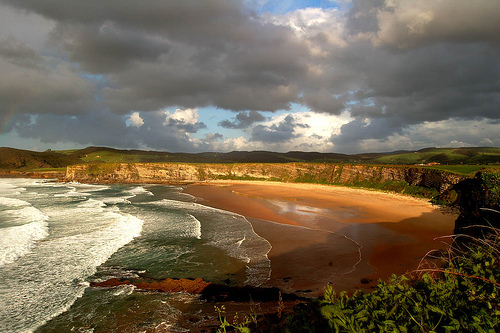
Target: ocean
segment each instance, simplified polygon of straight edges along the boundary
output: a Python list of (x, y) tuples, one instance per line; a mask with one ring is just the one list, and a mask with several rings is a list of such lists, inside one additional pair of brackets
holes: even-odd
[(193, 196), (183, 193), (181, 187), (161, 185), (92, 185), (73, 183), (58, 183), (44, 180), (0, 178), (0, 332), (145, 332), (150, 331), (183, 332), (188, 331), (197, 325), (196, 313), (203, 313), (204, 301), (193, 295), (177, 293), (135, 292), (133, 285), (114, 288), (89, 288), (90, 282), (99, 282), (114, 278), (201, 278), (212, 282), (259, 286), (269, 280), (271, 269), (267, 255), (271, 247), (267, 241), (255, 233), (251, 225), (243, 216), (197, 204)]

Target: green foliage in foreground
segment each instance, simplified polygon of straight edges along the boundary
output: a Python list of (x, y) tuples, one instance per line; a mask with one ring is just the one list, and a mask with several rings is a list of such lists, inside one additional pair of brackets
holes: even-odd
[[(308, 306), (307, 311), (299, 310), (274, 324), (274, 328), (266, 322), (264, 331), (258, 324), (247, 326), (251, 331), (264, 332), (386, 332), (500, 332), (500, 230), (494, 229), (486, 239), (468, 240), (466, 244), (462, 242), (439, 255), (441, 266), (429, 265), (414, 272), (408, 276), (394, 276), (386, 282), (381, 281), (372, 293), (357, 292), (352, 295), (342, 292), (338, 293), (330, 286), (326, 287), (324, 297), (320, 300), (314, 300)], [(241, 325), (237, 328), (226, 323), (227, 327), (243, 332)]]
[(500, 239), (497, 231), (487, 240), (477, 240), (470, 243), (462, 250), (450, 250), (441, 257), (444, 265), (440, 268), (419, 269), (421, 276), (408, 278), (404, 276), (398, 277), (394, 276), (387, 282), (379, 282), (376, 290), (370, 294), (359, 293), (349, 296), (344, 292), (338, 294), (328, 285), (321, 303), (321, 313), (327, 319), (331, 329), (337, 332), (498, 332), (500, 328), (500, 267), (499, 263)]

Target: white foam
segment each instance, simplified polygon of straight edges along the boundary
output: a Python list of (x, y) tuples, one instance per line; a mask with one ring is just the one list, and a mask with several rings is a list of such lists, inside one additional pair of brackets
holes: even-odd
[(34, 207), (27, 207), (22, 210), (28, 218), (35, 221), (27, 224), (0, 229), (0, 266), (12, 263), (22, 256), (30, 252), (35, 245), (36, 242), (47, 237), (49, 234), (48, 230), (47, 217)]
[(194, 223), (194, 225), (191, 231), (192, 236), (198, 239), (201, 239), (202, 234), (201, 227), (201, 222), (192, 215), (190, 214), (188, 214), (192, 219)]
[(129, 190), (128, 193), (135, 195), (139, 195), (143, 194), (146, 195), (153, 196), (155, 195), (151, 192), (147, 190), (143, 187), (141, 186), (137, 186), (139, 187), (135, 187)]
[(102, 191), (110, 189), (110, 186), (105, 185), (85, 184), (76, 183), (72, 183), (72, 185), (74, 188), (83, 189), (88, 192), (95, 192)]
[(131, 203), (128, 199), (132, 198), (134, 196), (127, 196), (123, 197), (111, 197), (103, 198), (102, 201), (104, 204), (109, 205), (113, 205), (125, 203), (125, 204), (129, 204)]
[(270, 276), (270, 261), (267, 255), (271, 249), (271, 244), (266, 240), (255, 233), (251, 224), (244, 216), (234, 213), (214, 208), (191, 202), (183, 202), (166, 199), (153, 202), (151, 204), (179, 209), (183, 212), (195, 216), (207, 214), (213, 216), (215, 212), (219, 221), (214, 223), (210, 223), (210, 218), (202, 220), (209, 225), (203, 235), (203, 239), (207, 240), (209, 244), (223, 250), (230, 256), (240, 260), (247, 264), (247, 268), (248, 278), (246, 283), (253, 285), (258, 286), (266, 282)]
[(54, 194), (54, 197), (86, 197), (91, 195), (89, 193), (81, 192), (77, 192), (76, 189), (73, 189), (65, 193), (58, 194)]
[(14, 198), (0, 197), (0, 208), (1, 206), (10, 207), (16, 207), (29, 206), (30, 204), (29, 202), (22, 200)]
[[(0, 286), (0, 292), (7, 300), (4, 307), (0, 309), (0, 319), (4, 320), (3, 326), (11, 331), (19, 331), (26, 328), (33, 330), (59, 314), (68, 310), (78, 297), (82, 296), (87, 285), (83, 281), (97, 271), (97, 267), (102, 264), (114, 253), (141, 233), (143, 221), (131, 215), (115, 211), (99, 213), (102, 226), (89, 231), (66, 237), (52, 237), (38, 245), (36, 251), (19, 259), (16, 264), (1, 272), (7, 281), (17, 281), (15, 286)], [(86, 228), (86, 217), (75, 216), (75, 220), (81, 225), (82, 231)]]
[(121, 295), (126, 296), (131, 294), (136, 288), (134, 285), (121, 285), (116, 288), (113, 293), (114, 296), (119, 296)]
[(78, 207), (81, 208), (100, 209), (104, 207), (106, 207), (106, 205), (103, 201), (91, 199), (88, 199), (88, 200), (82, 203), (78, 204)]

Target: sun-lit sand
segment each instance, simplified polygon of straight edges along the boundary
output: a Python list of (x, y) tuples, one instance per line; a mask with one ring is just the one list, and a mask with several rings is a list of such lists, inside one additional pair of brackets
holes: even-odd
[(248, 181), (218, 181), (187, 186), (185, 192), (196, 196), (201, 204), (241, 214), (251, 222), (256, 233), (269, 241), (273, 247), (268, 255), (271, 261), (271, 278), (268, 284), (280, 287), (286, 291), (303, 291), (309, 295), (321, 295), (325, 283), (332, 283), (336, 289), (353, 290), (359, 288), (368, 290), (374, 283), (361, 283), (362, 279), (376, 280), (380, 278), (385, 279), (393, 273), (400, 274), (416, 268), (422, 257), (430, 250), (445, 246), (435, 238), (452, 234), (456, 215), (443, 212), (426, 201), (405, 196), (374, 191), (322, 185)]

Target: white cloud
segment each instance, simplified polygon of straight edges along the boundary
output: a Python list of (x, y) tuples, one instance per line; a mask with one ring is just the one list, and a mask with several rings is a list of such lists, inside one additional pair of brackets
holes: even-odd
[[(352, 121), (349, 113), (345, 112), (339, 115), (340, 116), (311, 112), (298, 112), (294, 113), (286, 113), (272, 116), (269, 121), (260, 123), (256, 126), (262, 126), (272, 132), (273, 130), (282, 129), (282, 125), (287, 122), (287, 118), (293, 117), (293, 133), (290, 133), (289, 137), (286, 141), (276, 142), (261, 142), (255, 141), (247, 142), (245, 150), (254, 149), (261, 149), (284, 152), (294, 150), (328, 152), (333, 151), (334, 146), (330, 139), (331, 135), (340, 133), (341, 126)], [(245, 143), (240, 141), (240, 145)]]
[(144, 121), (140, 116), (138, 112), (134, 112), (129, 118), (129, 119), (131, 126), (140, 127), (144, 124)]
[(304, 41), (308, 46), (312, 55), (315, 56), (324, 57), (328, 55), (327, 51), (322, 48), (326, 45), (333, 45), (343, 47), (347, 45), (346, 37), (345, 18), (341, 12), (337, 9), (306, 8), (289, 12), (283, 15), (274, 15), (266, 14), (261, 17), (264, 21), (275, 25), (288, 27), (294, 32), (296, 36)]
[(166, 117), (164, 124), (168, 124), (168, 123), (170, 119), (186, 124), (191, 124), (193, 125), (197, 123), (199, 118), (198, 111), (197, 107), (194, 109), (178, 109), (173, 113), (172, 113), (168, 111), (164, 111), (164, 113)]
[(369, 139), (361, 140), (357, 145), (356, 149), (351, 146), (345, 151), (339, 146), (335, 147), (335, 151), (351, 153), (368, 152), (383, 152), (401, 150), (416, 150), (433, 146), (444, 147), (496, 146), (500, 146), (500, 142), (499, 123), (487, 119), (471, 120), (456, 119), (451, 119), (433, 122), (426, 122), (408, 127), (401, 133), (391, 135), (383, 139)]

